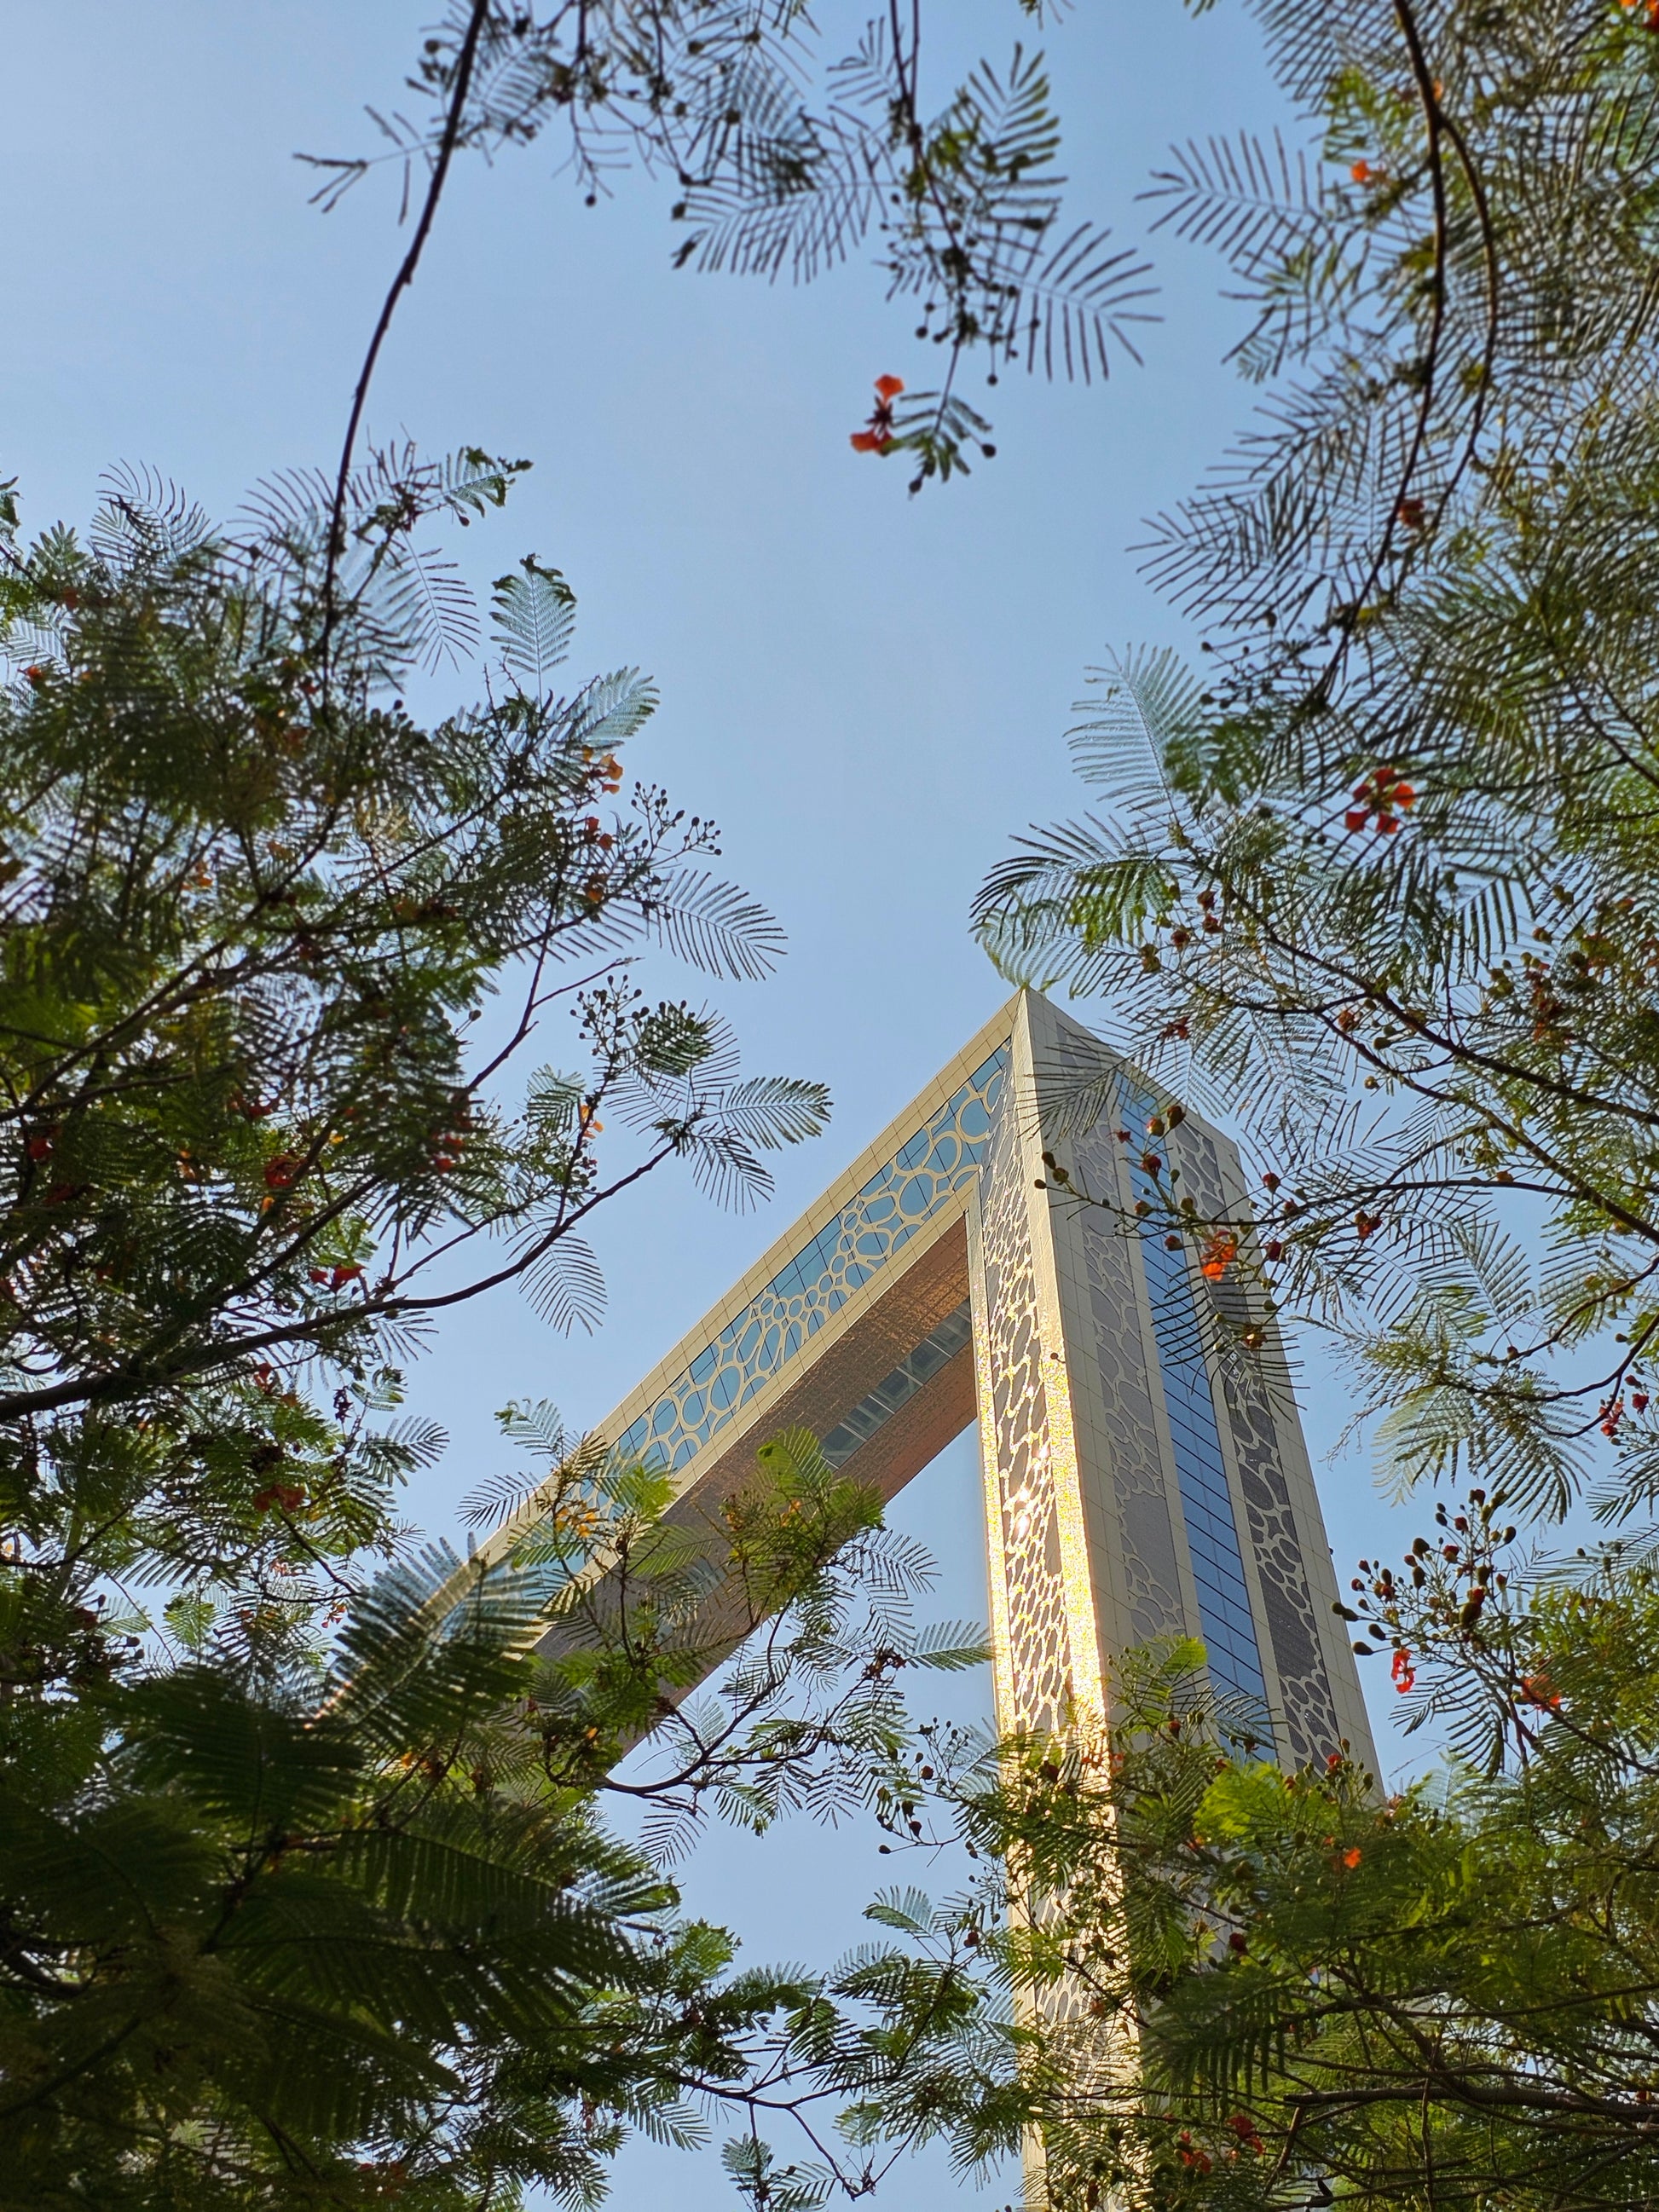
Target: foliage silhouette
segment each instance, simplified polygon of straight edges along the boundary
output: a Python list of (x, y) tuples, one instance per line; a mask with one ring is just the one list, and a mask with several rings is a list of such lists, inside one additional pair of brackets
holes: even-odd
[[(535, 2184), (586, 2201), (629, 2128), (696, 2140), (712, 2106), (817, 2113), (853, 2025), (802, 1972), (732, 1972), (730, 1939), (679, 1916), (664, 1866), (712, 1810), (759, 1828), (796, 1804), (833, 1816), (891, 1802), (916, 1741), (896, 1686), (906, 1670), (966, 1664), (975, 1640), (910, 1620), (929, 1571), (805, 1439), (781, 1440), (706, 1526), (664, 1519), (667, 1485), (520, 1408), (503, 1419), (541, 1458), (519, 1547), (491, 1565), (411, 1548), (394, 1515), (398, 1482), (445, 1449), (441, 1431), (397, 1412), (427, 1319), (514, 1281), (558, 1327), (591, 1322), (604, 1286), (580, 1231), (596, 1207), (672, 1160), (729, 1203), (765, 1194), (768, 1155), (823, 1126), (822, 1085), (744, 1075), (717, 1015), (641, 994), (630, 963), (653, 941), (721, 976), (764, 975), (781, 948), (771, 918), (710, 872), (715, 831), (624, 775), (620, 757), (656, 699), (632, 670), (557, 690), (574, 603), (564, 578), (532, 559), (494, 586), (495, 663), (483, 702), (422, 727), (401, 696), (407, 672), (477, 629), (427, 530), (499, 504), (521, 464), (398, 453), (353, 472), (344, 550), (333, 543), (327, 479), (279, 478), (222, 531), (171, 487), (136, 471), (112, 477), (86, 540), (61, 526), (22, 544), (12, 487), (0, 499), (1, 756), (0, 1148), (0, 2199), (37, 2206), (504, 2205)], [(575, 1019), (572, 1060), (533, 1065), (547, 1013)], [(607, 1796), (644, 1820), (644, 1847), (616, 1842), (598, 1810)], [(653, 1727), (654, 1771), (618, 1759)]]

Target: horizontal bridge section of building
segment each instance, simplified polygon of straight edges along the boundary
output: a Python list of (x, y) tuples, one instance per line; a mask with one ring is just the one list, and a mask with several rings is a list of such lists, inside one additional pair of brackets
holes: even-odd
[[(665, 1469), (675, 1476), (674, 1519), (697, 1514), (752, 1476), (757, 1447), (792, 1427), (806, 1427), (831, 1443), (833, 1461), (888, 1499), (975, 1418), (974, 1364), (963, 1310), (969, 1294), (964, 1218), (1006, 1080), (1017, 1000), (1000, 1012), (599, 1427), (617, 1458)], [(486, 1559), (505, 1558), (534, 1526), (544, 1501), (535, 1494), (486, 1543)]]
[[(1121, 1654), (1163, 1636), (1197, 1636), (1215, 1686), (1291, 1759), (1321, 1759), (1344, 1740), (1369, 1757), (1370, 1741), (1351, 1653), (1335, 1620), (1336, 1586), (1281, 1344), (1260, 1295), (1243, 1170), (1227, 1139), (1194, 1113), (1168, 1114), (1142, 1077), (1039, 994), (1025, 993), (1003, 1009), (600, 1425), (611, 1464), (659, 1469), (670, 1480), (664, 1555), (707, 1557), (685, 1585), (678, 1695), (710, 1672), (755, 1622), (720, 1534), (723, 1507), (757, 1482), (758, 1449), (791, 1429), (811, 1431), (834, 1466), (888, 1501), (967, 1426), (980, 1423), (992, 1632), (1000, 1725), (1046, 1731), (1111, 1710)], [(1170, 1207), (1176, 1176), (1203, 1221), (1233, 1221), (1236, 1266), (1213, 1280)], [(486, 1542), (483, 1563), (507, 1559), (532, 1534), (568, 1468)], [(595, 1559), (582, 1577), (583, 1604), (626, 1606), (630, 1562)]]

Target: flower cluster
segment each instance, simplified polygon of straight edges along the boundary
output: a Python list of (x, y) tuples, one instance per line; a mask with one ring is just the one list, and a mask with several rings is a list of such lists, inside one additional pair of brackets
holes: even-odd
[(1392, 1645), (1391, 1675), (1398, 1694), (1408, 1694), (1417, 1680), (1413, 1644), (1468, 1638), (1477, 1631), (1489, 1599), (1507, 1588), (1508, 1576), (1496, 1565), (1496, 1550), (1515, 1540), (1516, 1528), (1499, 1522), (1504, 1493), (1471, 1490), (1466, 1510), (1450, 1514), (1443, 1503), (1436, 1505), (1438, 1540), (1419, 1535), (1404, 1555), (1404, 1577), (1385, 1565), (1362, 1559), (1350, 1588), (1358, 1595), (1358, 1610), (1340, 1602), (1334, 1608), (1340, 1617), (1363, 1628), (1352, 1648), (1362, 1657)]
[(1401, 816), (1414, 805), (1417, 795), (1413, 787), (1391, 765), (1383, 765), (1373, 770), (1357, 785), (1352, 794), (1354, 804), (1344, 815), (1345, 828), (1350, 832), (1363, 831), (1375, 817), (1376, 832), (1386, 836), (1396, 834), (1401, 826)]
[(850, 442), (854, 451), (861, 453), (885, 453), (896, 441), (892, 402), (905, 389), (902, 379), (885, 374), (874, 380), (877, 398), (866, 428), (851, 434)]

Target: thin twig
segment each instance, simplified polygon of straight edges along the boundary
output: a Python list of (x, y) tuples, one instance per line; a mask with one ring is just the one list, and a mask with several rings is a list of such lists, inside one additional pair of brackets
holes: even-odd
[(413, 239), (383, 301), (362, 365), (343, 441), (331, 507), (322, 598), (324, 614), (320, 653), (325, 699), (331, 669), (331, 647), (337, 618), (338, 566), (344, 550), (344, 519), (351, 469), (368, 397), (383, 345), (403, 292), (411, 286), (446, 185), (453, 155), (459, 138), (480, 40), (492, 0), (474, 0), (467, 28), (458, 54), (449, 107)]

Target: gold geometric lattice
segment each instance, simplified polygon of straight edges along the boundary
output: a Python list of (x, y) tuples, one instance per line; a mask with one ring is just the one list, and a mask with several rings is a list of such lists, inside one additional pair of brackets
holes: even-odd
[[(980, 1424), (999, 1717), (1004, 1727), (1043, 1730), (1109, 1715), (1115, 1654), (1153, 1635), (1182, 1631), (1206, 1641), (1218, 1685), (1264, 1701), (1283, 1753), (1308, 1759), (1346, 1737), (1362, 1759), (1371, 1750), (1352, 1656), (1332, 1617), (1337, 1592), (1279, 1346), (1273, 1335), (1254, 1369), (1216, 1351), (1238, 1337), (1186, 1255), (1133, 1229), (1139, 1146), (1118, 1144), (1113, 1123), (1143, 1119), (1150, 1099), (1139, 1078), (1038, 994), (1012, 1000), (601, 1425), (617, 1453), (671, 1471), (678, 1513), (714, 1504), (752, 1474), (756, 1447), (799, 1422), (831, 1438), (837, 1462), (889, 1497), (976, 1418)], [(1159, 1139), (1206, 1208), (1238, 1210), (1243, 1180), (1230, 1142), (1189, 1112), (1178, 1134)], [(1079, 1207), (1044, 1174), (1047, 1150), (1107, 1207)], [(483, 1547), (501, 1555), (534, 1519), (533, 1501)]]

